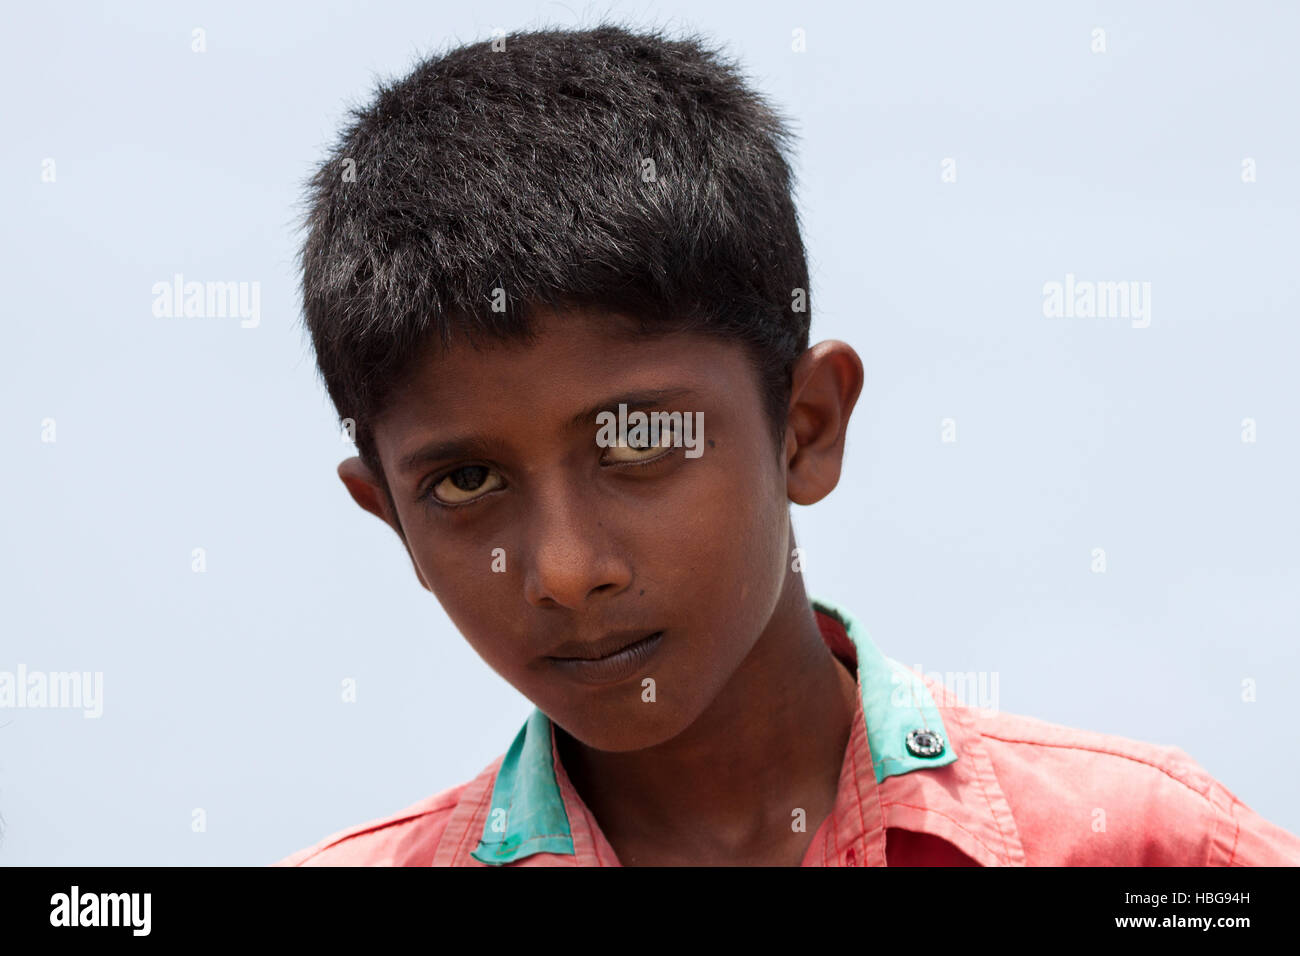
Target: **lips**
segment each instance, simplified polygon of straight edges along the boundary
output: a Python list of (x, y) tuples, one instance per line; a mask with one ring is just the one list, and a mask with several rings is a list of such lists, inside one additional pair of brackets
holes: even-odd
[(592, 661), (611, 656), (662, 631), (653, 631), (628, 629), (608, 634), (599, 640), (590, 642), (571, 641), (559, 646), (548, 656), (553, 659)]
[(614, 635), (604, 641), (581, 648), (589, 653), (614, 647), (618, 649), (599, 657), (553, 657), (548, 658), (554, 668), (569, 677), (582, 683), (593, 684), (609, 684), (619, 682), (641, 673), (663, 644), (664, 632), (658, 631), (650, 634)]

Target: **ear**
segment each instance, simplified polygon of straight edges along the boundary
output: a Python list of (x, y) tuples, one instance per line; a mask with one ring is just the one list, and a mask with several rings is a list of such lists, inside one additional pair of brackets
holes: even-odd
[(791, 396), (786, 429), (787, 489), (788, 498), (796, 504), (809, 505), (821, 500), (835, 488), (840, 477), (847, 426), (864, 381), (863, 365), (857, 353), (843, 341), (829, 340), (811, 347), (797, 361), (793, 371)]
[(388, 495), (381, 481), (360, 457), (355, 456), (341, 461), (337, 470), (338, 474), (351, 496), (361, 508), (379, 518), (392, 528), (399, 537), (411, 560), (413, 568), (422, 587), (432, 592), (411, 552), (398, 516), (393, 509)]

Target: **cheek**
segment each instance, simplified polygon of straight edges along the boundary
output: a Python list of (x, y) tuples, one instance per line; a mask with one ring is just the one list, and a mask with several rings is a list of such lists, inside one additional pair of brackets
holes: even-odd
[(788, 511), (785, 503), (757, 493), (740, 500), (734, 517), (735, 527), (743, 529), (738, 535), (739, 559), (743, 566), (737, 570), (734, 607), (756, 615), (755, 622), (762, 627), (775, 609), (789, 565), (788, 555), (790, 544)]
[(434, 596), (457, 630), (483, 660), (498, 674), (510, 678), (523, 665), (516, 633), (520, 626), (519, 608), (515, 601), (508, 600), (505, 591), (515, 579), (509, 560), (509, 549), (507, 545), (507, 568), (512, 573), (496, 573), (493, 569), (494, 556), (491, 548), (451, 546), (442, 538), (441, 546), (427, 543), (416, 554), (416, 561)]
[(655, 572), (664, 576), (678, 608), (691, 608), (708, 633), (737, 633), (737, 628), (756, 636), (774, 611), (789, 565), (790, 543), (788, 505), (783, 478), (777, 462), (763, 458), (760, 447), (723, 459), (719, 457), (684, 499), (679, 524), (652, 532), (659, 553), (651, 558)]

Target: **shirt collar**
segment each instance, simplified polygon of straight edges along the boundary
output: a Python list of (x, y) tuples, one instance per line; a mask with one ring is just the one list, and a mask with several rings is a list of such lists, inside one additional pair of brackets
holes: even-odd
[[(810, 598), (827, 645), (836, 652), (837, 628), (826, 626), (823, 617), (839, 623), (853, 647), (840, 649), (855, 656), (865, 727), (877, 784), (891, 776), (947, 765), (959, 758), (924, 679), (898, 662), (883, 655), (853, 616), (839, 605), (817, 597)], [(505, 755), (495, 777), (489, 809), (479, 844), (471, 855), (484, 864), (503, 865), (537, 853), (575, 854), (572, 832), (556, 773), (553, 729), (549, 717), (535, 708)]]

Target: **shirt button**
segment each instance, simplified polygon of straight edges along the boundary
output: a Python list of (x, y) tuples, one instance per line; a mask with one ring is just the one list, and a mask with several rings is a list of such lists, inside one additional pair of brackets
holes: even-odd
[(929, 758), (936, 757), (942, 754), (945, 746), (942, 736), (937, 732), (926, 729), (915, 729), (908, 733), (906, 740), (907, 750), (916, 757)]

